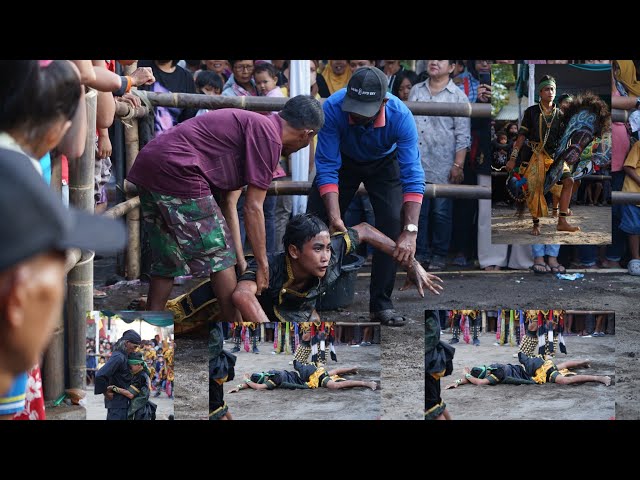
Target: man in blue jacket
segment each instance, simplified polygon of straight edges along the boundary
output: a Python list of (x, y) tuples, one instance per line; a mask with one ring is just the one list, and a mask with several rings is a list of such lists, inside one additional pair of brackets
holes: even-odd
[(370, 318), (390, 326), (403, 326), (405, 318), (394, 310), (391, 295), (394, 287), (397, 261), (407, 266), (411, 263), (415, 254), (418, 221), (424, 190), (424, 173), (417, 144), (417, 130), (412, 114), (402, 101), (387, 91), (387, 78), (382, 71), (374, 67), (362, 67), (353, 74), (346, 88), (336, 92), (323, 103), (325, 123), (318, 135), (318, 142), (315, 156), (316, 174), (314, 185), (309, 197), (308, 211), (317, 214), (328, 223), (331, 233), (346, 230), (342, 217), (362, 181), (368, 193), (374, 210), (376, 228), (397, 243), (392, 258), (376, 250), (373, 257), (370, 291)]

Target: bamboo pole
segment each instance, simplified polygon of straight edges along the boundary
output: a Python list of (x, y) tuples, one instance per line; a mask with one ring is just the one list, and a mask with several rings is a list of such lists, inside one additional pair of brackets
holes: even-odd
[[(93, 265), (94, 251), (84, 251), (79, 262), (72, 268), (67, 277), (67, 305), (69, 358), (69, 384), (71, 388), (84, 388), (86, 373), (86, 312), (93, 310)], [(91, 88), (86, 95), (88, 126), (84, 153), (81, 157), (69, 162), (69, 182), (70, 204), (77, 208), (93, 213), (94, 209), (94, 181), (96, 138), (96, 120), (97, 92)]]
[(149, 113), (146, 107), (143, 105), (134, 109), (129, 103), (121, 101), (117, 101), (116, 104), (116, 108), (115, 115), (118, 117), (124, 117), (128, 119), (145, 117)]
[(614, 109), (616, 108), (612, 109), (612, 115), (611, 120), (614, 122), (625, 122), (628, 120), (630, 112), (628, 110)]
[[(42, 370), (43, 392), (45, 401), (52, 401), (59, 397), (64, 390), (64, 315), (62, 309), (56, 320), (56, 325), (52, 334), (48, 345), (43, 357)], [(61, 174), (61, 155), (51, 155), (51, 180), (50, 185), (52, 190), (61, 198), (62, 177)]]
[[(146, 92), (146, 96), (152, 105), (182, 108), (202, 108), (206, 109), (237, 108), (255, 111), (280, 111), (289, 98), (241, 96), (243, 97), (212, 96), (200, 94)], [(437, 116), (453, 116), (479, 118), (491, 118), (491, 105), (478, 103), (456, 103), (404, 102), (414, 115)]]
[[(127, 214), (127, 227), (128, 237), (126, 259), (126, 278), (130, 280), (140, 278), (141, 251), (140, 244), (140, 207), (131, 209)], [(125, 140), (126, 174), (127, 176), (137, 156), (139, 149), (138, 120), (134, 117), (129, 120), (133, 126), (124, 130)], [(134, 71), (137, 67), (137, 62), (125, 68), (124, 73), (128, 74)], [(127, 201), (132, 199), (133, 195), (127, 194)]]
[(126, 201), (119, 204), (106, 211), (103, 215), (110, 218), (117, 218), (125, 215), (135, 208), (139, 208), (140, 204), (140, 197), (136, 196)]
[[(474, 199), (491, 199), (491, 190), (485, 187), (470, 185), (428, 184), (426, 186), (424, 196), (428, 198), (451, 198)], [(308, 194), (312, 186), (312, 182), (273, 181), (267, 191), (267, 195), (279, 195)], [(109, 212), (114, 211), (111, 215), (115, 217), (121, 215), (120, 209), (126, 210), (133, 205), (137, 205), (134, 195), (138, 192), (134, 184), (127, 182), (125, 184), (125, 190), (130, 199), (126, 202), (110, 209)], [(618, 204), (633, 203), (640, 204), (640, 193), (626, 192), (612, 192), (612, 204)], [(362, 185), (357, 193), (362, 194), (366, 193), (366, 189)], [(121, 207), (120, 205), (128, 205)]]

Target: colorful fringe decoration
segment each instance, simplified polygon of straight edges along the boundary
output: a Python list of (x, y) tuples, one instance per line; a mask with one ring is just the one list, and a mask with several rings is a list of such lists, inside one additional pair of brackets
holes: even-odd
[(564, 333), (564, 310), (561, 310), (559, 314), (558, 329), (559, 348), (561, 352), (562, 353), (567, 354), (567, 351), (563, 333)]
[(265, 324), (263, 323), (261, 323), (260, 326), (260, 337), (264, 342), (266, 339)]
[(294, 322), (294, 341), (295, 345), (294, 352), (297, 351), (300, 343), (299, 332), (298, 323), (296, 322)]
[(544, 357), (545, 355), (545, 327), (542, 312), (538, 311), (537, 315), (538, 335), (538, 354)]
[(514, 310), (510, 310), (510, 315), (509, 336), (509, 345), (513, 347), (514, 345), (515, 347), (515, 339), (516, 335), (515, 328), (515, 314)]
[(504, 345), (505, 341), (506, 329), (506, 322), (505, 313), (503, 309), (500, 313), (500, 338), (499, 343), (500, 345)]
[(524, 322), (524, 315), (523, 310), (519, 310), (519, 315), (520, 335), (519, 343), (522, 344), (522, 340), (523, 340), (526, 334)]
[(285, 346), (285, 353), (287, 354), (291, 354), (290, 330), (290, 322), (286, 322), (285, 325), (285, 340), (284, 338)]
[(250, 350), (250, 335), (248, 327), (244, 326), (242, 328), (242, 332), (241, 337), (244, 343), (244, 350), (247, 352), (251, 351)]
[(471, 339), (470, 334), (470, 327), (469, 323), (470, 321), (469, 316), (461, 313), (460, 316), (460, 326), (463, 334), (463, 338), (466, 343), (469, 344)]
[(276, 326), (274, 332), (274, 350), (276, 353), (280, 353), (281, 349), (280, 350), (281, 344), (280, 346), (281, 330), (281, 322), (276, 322)]
[(333, 324), (331, 324), (329, 332), (329, 336), (328, 341), (329, 339), (330, 352), (330, 356), (333, 361), (337, 362), (337, 354), (334, 347), (334, 343), (335, 333)]
[(496, 322), (496, 341), (499, 341), (500, 339), (500, 331), (501, 333), (500, 326), (500, 319), (502, 315), (500, 309), (498, 309), (498, 316)]

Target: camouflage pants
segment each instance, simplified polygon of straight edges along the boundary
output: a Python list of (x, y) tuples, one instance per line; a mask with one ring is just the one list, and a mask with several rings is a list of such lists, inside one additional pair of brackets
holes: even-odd
[(224, 270), (237, 264), (235, 250), (229, 229), (219, 207), (211, 195), (195, 199), (184, 199), (152, 192), (139, 187), (141, 207), (145, 227), (149, 236), (152, 256), (151, 274), (164, 277), (173, 277), (190, 274), (198, 277)]

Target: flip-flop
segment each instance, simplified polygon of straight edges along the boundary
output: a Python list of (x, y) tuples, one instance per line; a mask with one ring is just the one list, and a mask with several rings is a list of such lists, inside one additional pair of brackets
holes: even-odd
[(559, 264), (556, 266), (550, 266), (551, 270), (551, 272), (555, 274), (558, 273), (562, 274), (566, 273), (566, 269), (563, 265)]
[[(549, 266), (545, 263), (536, 263), (529, 267), (530, 271), (531, 270), (536, 274), (545, 274), (549, 272)], [(544, 270), (537, 269), (534, 267), (540, 267)]]
[(397, 314), (392, 308), (387, 310), (382, 310), (378, 312), (374, 312), (370, 313), (370, 319), (373, 321), (379, 321), (383, 325), (393, 327), (402, 327), (406, 324), (406, 319), (404, 316)]

